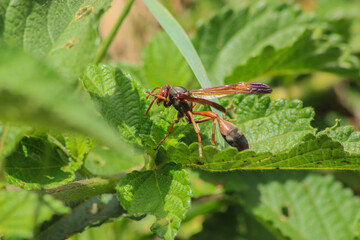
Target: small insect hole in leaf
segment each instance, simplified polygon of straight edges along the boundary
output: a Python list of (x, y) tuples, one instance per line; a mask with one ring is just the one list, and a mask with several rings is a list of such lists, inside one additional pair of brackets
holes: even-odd
[(76, 41), (76, 37), (73, 37), (71, 40), (64, 44), (63, 44), (61, 48), (71, 49), (74, 45)]
[(78, 21), (88, 15), (93, 11), (94, 7), (89, 5), (87, 6), (86, 6), (78, 10), (75, 15), (75, 21)]
[(289, 208), (288, 206), (282, 206), (281, 208), (281, 212), (284, 217), (289, 218), (290, 217), (290, 213)]
[(91, 163), (95, 166), (101, 167), (105, 165), (105, 161), (99, 157), (97, 157), (97, 158), (92, 160)]

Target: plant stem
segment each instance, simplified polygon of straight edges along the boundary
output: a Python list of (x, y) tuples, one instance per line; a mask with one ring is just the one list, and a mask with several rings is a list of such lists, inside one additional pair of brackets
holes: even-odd
[(56, 187), (42, 190), (44, 193), (49, 194), (56, 198), (66, 202), (71, 201), (85, 199), (94, 196), (107, 193), (115, 193), (115, 187), (120, 179), (110, 179), (92, 178), (94, 179), (89, 179), (73, 182), (63, 185)]
[(118, 30), (122, 24), (125, 18), (128, 14), (135, 0), (128, 0), (115, 24), (108, 35), (104, 40), (101, 45), (99, 50), (96, 55), (93, 62), (94, 64), (98, 64), (102, 60), (106, 53), (108, 49)]

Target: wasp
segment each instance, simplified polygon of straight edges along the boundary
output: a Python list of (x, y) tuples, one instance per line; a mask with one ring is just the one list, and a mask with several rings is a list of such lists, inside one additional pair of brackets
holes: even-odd
[[(211, 101), (208, 99), (220, 98), (229, 95), (243, 93), (244, 94), (267, 93), (271, 93), (272, 89), (268, 86), (262, 83), (246, 82), (237, 83), (221, 86), (201, 89), (189, 90), (180, 86), (171, 86), (167, 84), (162, 87), (156, 87), (151, 92), (147, 91), (147, 100), (150, 96), (154, 97), (146, 112), (146, 116), (155, 102), (159, 105), (162, 103), (167, 108), (173, 106), (178, 112), (177, 119), (172, 122), (168, 133), (158, 144), (155, 150), (157, 150), (160, 146), (171, 133), (175, 124), (179, 122), (184, 117), (187, 122), (193, 126), (197, 135), (199, 146), (199, 157), (202, 158), (202, 148), (201, 143), (200, 130), (197, 124), (200, 123), (213, 120), (213, 125), (211, 142), (215, 145), (215, 132), (216, 120), (218, 123), (220, 132), (224, 139), (232, 146), (240, 151), (250, 148), (247, 140), (243, 133), (233, 124), (228, 121), (221, 119), (218, 114), (211, 111), (193, 111), (194, 105), (197, 103), (204, 105), (210, 106), (226, 114), (226, 109), (219, 104)], [(205, 118), (198, 120), (194, 120), (194, 115), (198, 115), (205, 116)], [(157, 90), (160, 90), (156, 93), (153, 93)]]

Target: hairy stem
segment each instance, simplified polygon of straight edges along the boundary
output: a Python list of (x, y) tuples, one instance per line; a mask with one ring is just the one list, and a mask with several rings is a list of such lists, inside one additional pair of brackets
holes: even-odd
[(94, 60), (94, 64), (98, 64), (102, 60), (106, 53), (118, 30), (122, 24), (124, 20), (128, 14), (135, 0), (128, 0), (128, 1), (124, 7), (122, 12), (117, 20), (115, 24), (108, 35), (104, 40), (101, 45), (99, 50), (96, 55)]
[(115, 188), (117, 184), (120, 179), (110, 179), (92, 178), (94, 179), (89, 179), (73, 182), (60, 186), (43, 190), (44, 193), (49, 194), (58, 199), (66, 202), (71, 201), (85, 199), (94, 196), (107, 193), (115, 193)]

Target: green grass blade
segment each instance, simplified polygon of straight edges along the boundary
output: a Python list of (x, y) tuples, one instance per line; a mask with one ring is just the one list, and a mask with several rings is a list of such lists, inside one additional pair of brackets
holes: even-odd
[(189, 65), (193, 71), (200, 84), (204, 88), (212, 86), (208, 78), (207, 74), (203, 65), (189, 38), (183, 29), (180, 25), (164, 6), (156, 0), (143, 0), (145, 4), (171, 38), (179, 49), (185, 58)]

